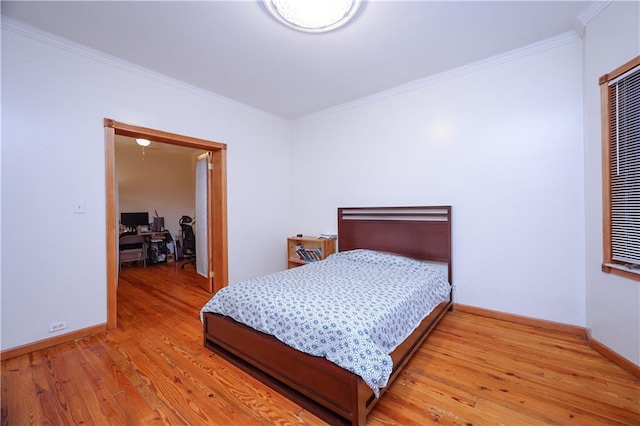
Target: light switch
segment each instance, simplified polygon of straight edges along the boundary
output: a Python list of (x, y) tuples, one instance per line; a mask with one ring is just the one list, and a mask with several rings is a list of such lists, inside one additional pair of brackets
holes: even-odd
[(73, 206), (74, 214), (85, 214), (85, 205), (84, 201), (76, 201)]

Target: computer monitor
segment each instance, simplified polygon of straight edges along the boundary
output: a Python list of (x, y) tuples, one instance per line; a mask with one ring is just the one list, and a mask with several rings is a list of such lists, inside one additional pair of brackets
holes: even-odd
[(121, 215), (121, 225), (129, 227), (134, 227), (140, 226), (149, 225), (149, 216), (148, 212), (122, 212)]

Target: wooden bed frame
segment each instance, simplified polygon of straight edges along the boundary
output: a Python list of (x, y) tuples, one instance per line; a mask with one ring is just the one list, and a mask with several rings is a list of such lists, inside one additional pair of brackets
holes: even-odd
[[(317, 357), (300, 352), (284, 344), (272, 336), (264, 334), (219, 314), (205, 313), (203, 322), (205, 346), (330, 424), (365, 425), (367, 415), (389, 387), (404, 366), (439, 321), (452, 306), (451, 294), (449, 300), (441, 303), (399, 347), (391, 353), (394, 366), (388, 385), (382, 391), (377, 399), (373, 392), (358, 375), (343, 369), (322, 357)], [(338, 219), (339, 251), (363, 248), (395, 253), (419, 259), (447, 263), (450, 283), (452, 281), (451, 252), (451, 206), (438, 206), (433, 207), (398, 207), (338, 208)]]

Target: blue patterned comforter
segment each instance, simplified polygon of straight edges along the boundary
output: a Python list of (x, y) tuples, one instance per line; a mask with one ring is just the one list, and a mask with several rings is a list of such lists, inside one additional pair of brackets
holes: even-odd
[(362, 377), (378, 397), (380, 389), (386, 386), (393, 367), (390, 354), (440, 302), (448, 299), (450, 286), (443, 272), (426, 263), (404, 257), (367, 250), (354, 250), (333, 254), (325, 260), (231, 285), (221, 289), (200, 311), (222, 314), (262, 332), (274, 336), (286, 344), (300, 351), (325, 358), (341, 367)]

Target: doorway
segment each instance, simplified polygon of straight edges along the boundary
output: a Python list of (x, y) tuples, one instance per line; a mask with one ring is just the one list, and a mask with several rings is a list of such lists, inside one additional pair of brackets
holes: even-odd
[(118, 235), (116, 204), (115, 137), (117, 135), (148, 139), (157, 142), (178, 146), (200, 149), (211, 153), (210, 168), (212, 177), (210, 187), (207, 193), (207, 199), (210, 228), (208, 233), (209, 265), (212, 265), (209, 278), (211, 291), (216, 292), (228, 283), (227, 220), (226, 171), (226, 144), (164, 132), (152, 129), (121, 123), (105, 117), (104, 121), (105, 137), (106, 181), (106, 218), (107, 250), (107, 328), (117, 328), (117, 291), (118, 269), (117, 261)]

